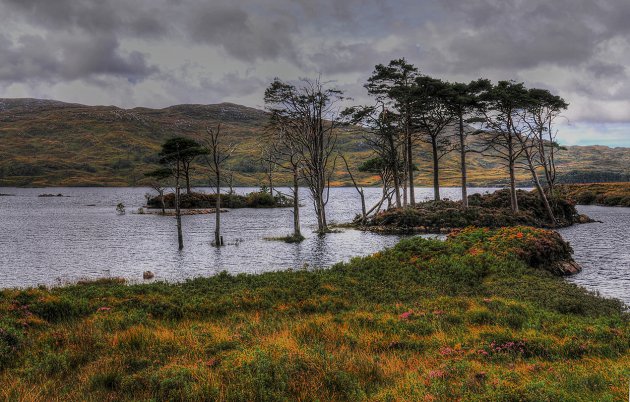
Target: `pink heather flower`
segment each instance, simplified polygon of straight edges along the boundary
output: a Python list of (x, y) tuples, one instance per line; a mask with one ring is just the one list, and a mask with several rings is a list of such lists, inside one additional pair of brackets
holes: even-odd
[(433, 313), (435, 315), (442, 315), (446, 313), (442, 310), (434, 310)]
[(111, 309), (110, 307), (106, 307), (105, 306), (98, 308), (97, 312), (98, 311), (100, 312), (103, 311), (110, 311)]
[(455, 350), (449, 347), (444, 347), (439, 350), (439, 353), (443, 356), (447, 356), (452, 354), (455, 353)]
[(485, 298), (482, 300), (486, 303), (489, 303), (493, 300), (490, 298)]
[(445, 371), (441, 370), (431, 370), (428, 374), (429, 378), (433, 379), (440, 378), (445, 378), (446, 376), (446, 375)]
[(407, 320), (413, 315), (413, 311), (411, 310), (408, 311), (403, 313), (399, 315), (399, 318), (402, 320)]

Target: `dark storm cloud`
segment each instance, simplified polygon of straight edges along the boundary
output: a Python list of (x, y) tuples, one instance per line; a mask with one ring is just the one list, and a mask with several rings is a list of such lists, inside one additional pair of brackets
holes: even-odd
[[(0, 85), (14, 82), (43, 83), (96, 83), (106, 91), (108, 83), (119, 86), (121, 77), (153, 91), (178, 97), (172, 101), (195, 101), (189, 97), (209, 92), (222, 96), (245, 96), (244, 103), (259, 104), (265, 85), (275, 76), (294, 78), (324, 73), (326, 79), (336, 79), (341, 87), (350, 88), (353, 96), (366, 97), (361, 85), (376, 65), (402, 56), (428, 74), (451, 80), (469, 80), (484, 76), (493, 79), (516, 79), (560, 93), (575, 105), (576, 116), (587, 116), (590, 102), (596, 102), (606, 120), (606, 102), (613, 101), (614, 120), (621, 115), (619, 103), (630, 97), (625, 65), (630, 64), (630, 0), (401, 0), (211, 0), (0, 0)], [(136, 99), (150, 98), (134, 93)], [(194, 73), (185, 73), (192, 64)]]
[(53, 39), (34, 35), (22, 35), (14, 42), (5, 36), (0, 36), (0, 52), (2, 59), (0, 66), (0, 81), (13, 82), (72, 80), (93, 78), (99, 75), (107, 75), (126, 78), (131, 82), (141, 80), (157, 71), (157, 67), (151, 66), (147, 63), (144, 55), (136, 51), (125, 53), (120, 51), (118, 41), (112, 36), (103, 36), (87, 39), (80, 37), (65, 36)]

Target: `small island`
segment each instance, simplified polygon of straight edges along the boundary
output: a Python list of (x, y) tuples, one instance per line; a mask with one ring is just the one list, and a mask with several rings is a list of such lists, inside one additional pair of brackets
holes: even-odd
[(519, 210), (514, 213), (510, 207), (510, 190), (500, 190), (489, 194), (475, 194), (468, 197), (468, 206), (464, 206), (461, 201), (440, 200), (416, 203), (413, 207), (393, 208), (386, 210), (366, 219), (359, 216), (349, 226), (370, 231), (384, 233), (448, 233), (455, 229), (459, 229), (471, 226), (490, 228), (509, 227), (524, 225), (541, 228), (553, 228), (564, 227), (579, 223), (591, 222), (589, 217), (579, 214), (574, 204), (563, 198), (555, 198), (552, 203), (555, 221), (551, 223), (544, 208), (535, 191), (516, 190), (519, 202)]

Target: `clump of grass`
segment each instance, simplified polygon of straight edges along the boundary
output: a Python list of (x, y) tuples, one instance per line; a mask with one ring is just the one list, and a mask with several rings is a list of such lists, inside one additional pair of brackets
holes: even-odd
[(159, 283), (128, 285), (115, 280), (90, 282), (55, 289), (3, 290), (0, 297), (0, 399), (94, 400), (619, 400), (626, 397), (630, 363), (630, 322), (621, 302), (604, 299), (568, 283), (544, 269), (544, 259), (567, 258), (567, 252), (551, 232), (523, 227), (497, 230), (466, 229), (442, 241), (418, 238), (405, 239), (393, 248), (324, 270), (304, 270), (233, 276), (226, 273), (176, 284)]
[(280, 241), (288, 243), (299, 243), (306, 239), (305, 238), (305, 237), (301, 235), (297, 235), (294, 234), (280, 237), (265, 237), (264, 240), (273, 241)]

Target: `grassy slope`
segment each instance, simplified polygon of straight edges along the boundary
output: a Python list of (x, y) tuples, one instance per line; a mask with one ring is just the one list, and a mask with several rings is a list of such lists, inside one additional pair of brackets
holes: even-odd
[(621, 206), (630, 207), (630, 183), (591, 183), (589, 184), (581, 184), (563, 185), (558, 187), (558, 192), (567, 198), (579, 204), (587, 205), (592, 204), (610, 206)]
[(549, 261), (564, 252), (550, 251), (551, 233), (522, 227), (498, 231), (468, 230), (445, 242), (421, 239), (406, 240), (393, 249), (324, 270), (231, 276), (224, 274), (179, 284), (123, 285), (112, 280), (53, 289), (7, 290), (0, 293), (0, 397), (12, 400), (81, 400), (155, 399), (160, 400), (399, 400), (612, 401), (627, 398), (627, 382), (630, 371), (630, 325), (619, 304), (595, 296), (544, 271), (526, 265), (528, 250), (539, 248)]
[[(172, 135), (183, 135), (201, 139), (206, 127), (222, 122), (224, 131), (232, 141), (238, 142), (239, 146), (232, 162), (236, 183), (243, 185), (258, 185), (264, 181), (264, 171), (257, 158), (260, 152), (259, 142), (267, 116), (262, 111), (231, 104), (207, 105), (180, 105), (158, 110), (145, 108), (125, 109), (102, 106), (94, 107), (50, 101), (27, 99), (0, 99), (0, 185), (36, 186), (57, 185), (63, 186), (90, 185), (122, 186), (143, 184), (143, 173), (153, 168), (161, 144)], [(625, 148), (591, 147), (569, 147), (557, 157), (562, 172), (579, 171), (582, 175), (602, 170), (625, 177), (630, 175), (630, 152)], [(480, 185), (505, 181), (505, 171), (496, 161), (470, 154), (470, 183)], [(339, 139), (340, 151), (347, 155), (353, 169), (371, 155), (358, 130), (348, 129), (341, 133)], [(418, 153), (417, 181), (420, 186), (431, 184), (430, 154), (428, 149), (421, 148)], [(442, 185), (457, 185), (459, 180), (457, 156), (453, 154), (443, 160)], [(334, 185), (350, 185), (342, 164), (338, 164)], [(377, 178), (359, 174), (362, 184), (376, 184)], [(528, 180), (526, 172), (520, 172), (520, 179)], [(205, 184), (205, 180), (199, 171), (198, 181)]]

